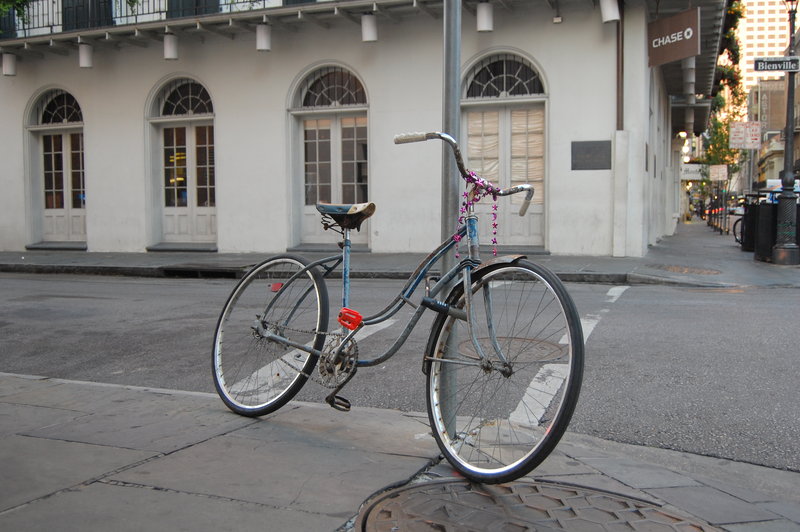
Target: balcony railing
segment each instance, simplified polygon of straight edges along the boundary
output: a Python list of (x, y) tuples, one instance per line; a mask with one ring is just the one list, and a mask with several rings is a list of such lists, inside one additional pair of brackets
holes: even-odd
[(0, 18), (0, 39), (18, 39), (84, 29), (96, 29), (108, 27), (153, 22), (178, 18), (249, 11), (285, 6), (323, 2), (330, 0), (140, 0), (132, 6), (125, 0), (32, 0), (26, 9), (25, 16), (20, 17), (11, 12)]

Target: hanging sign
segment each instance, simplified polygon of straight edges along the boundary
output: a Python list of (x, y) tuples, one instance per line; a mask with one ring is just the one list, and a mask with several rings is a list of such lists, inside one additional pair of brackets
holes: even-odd
[(731, 122), (729, 134), (729, 147), (735, 149), (760, 149), (760, 144), (761, 126), (760, 122)]
[(728, 169), (727, 165), (724, 164), (720, 165), (709, 165), (709, 181), (716, 182), (727, 181), (728, 175)]
[(660, 19), (648, 24), (648, 46), (649, 66), (656, 66), (694, 56), (700, 55), (700, 8), (694, 8), (663, 19)]
[(703, 176), (702, 177), (702, 172), (703, 164), (695, 164), (685, 163), (680, 166), (680, 176), (681, 180), (688, 181), (701, 181)]

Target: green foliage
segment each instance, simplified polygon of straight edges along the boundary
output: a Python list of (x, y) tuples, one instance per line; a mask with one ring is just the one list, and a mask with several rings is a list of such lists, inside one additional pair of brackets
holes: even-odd
[(10, 11), (14, 11), (19, 17), (24, 17), (25, 12), (25, 8), (26, 8), (30, 0), (0, 0), (0, 16), (4, 15)]

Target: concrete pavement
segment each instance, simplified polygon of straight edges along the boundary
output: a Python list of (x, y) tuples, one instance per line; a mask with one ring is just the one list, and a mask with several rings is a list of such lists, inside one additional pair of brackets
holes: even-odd
[[(439, 459), (438, 450), (429, 432), (426, 414), (357, 407), (349, 413), (337, 412), (325, 405), (295, 402), (262, 419), (243, 418), (227, 411), (216, 395), (0, 374), (0, 530), (17, 531), (256, 531), (413, 530), (621, 530), (661, 530), (800, 531), (800, 474), (683, 453), (625, 445), (569, 433), (552, 455), (526, 479), (500, 486), (469, 485)], [(522, 494), (509, 503), (508, 494)]]
[[(440, 457), (424, 414), (358, 407), (345, 414), (324, 405), (294, 402), (268, 417), (252, 419), (235, 416), (212, 394), (80, 382), (0, 373), (0, 530), (28, 531), (51, 530), (331, 531), (372, 530), (657, 530), (800, 531), (800, 473), (659, 449), (625, 445), (570, 432), (542, 466), (520, 481), (498, 486), (471, 485), (456, 475)], [(703, 223), (681, 225), (677, 234), (652, 247), (644, 259), (534, 256), (569, 281), (672, 284), (690, 286), (760, 286), (800, 288), (800, 268), (756, 262), (734, 244), (732, 236), (717, 235)], [(263, 256), (192, 253), (115, 254), (53, 251), (0, 252), (0, 270), (133, 275), (236, 275)], [(400, 276), (420, 257), (357, 254), (354, 269), (361, 276)]]

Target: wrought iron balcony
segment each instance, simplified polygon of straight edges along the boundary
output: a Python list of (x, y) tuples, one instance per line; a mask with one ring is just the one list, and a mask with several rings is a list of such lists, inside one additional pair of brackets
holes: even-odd
[(26, 9), (25, 16), (20, 17), (11, 12), (0, 18), (0, 40), (19, 39), (79, 30), (94, 29), (161, 21), (173, 19), (209, 15), (246, 12), (295, 5), (328, 2), (333, 0), (139, 0), (131, 5), (125, 0), (32, 0)]

